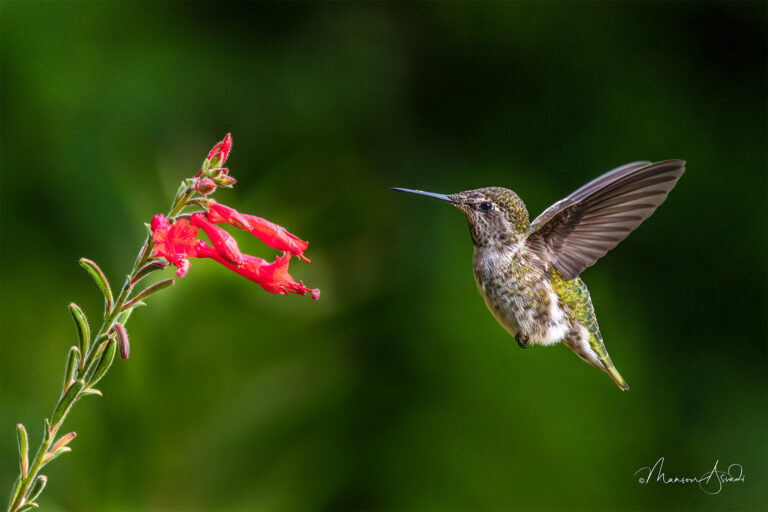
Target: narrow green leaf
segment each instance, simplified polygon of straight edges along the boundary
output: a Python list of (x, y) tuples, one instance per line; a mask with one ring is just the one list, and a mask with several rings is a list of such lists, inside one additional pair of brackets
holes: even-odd
[(107, 342), (108, 344), (104, 352), (95, 367), (94, 372), (88, 383), (91, 386), (97, 383), (106, 373), (109, 369), (113, 361), (116, 352), (117, 344), (116, 339), (112, 338)]
[(32, 502), (23, 505), (15, 510), (14, 512), (24, 512), (35, 509), (39, 508), (39, 504)]
[(104, 274), (98, 265), (94, 262), (85, 258), (80, 258), (80, 264), (92, 277), (102, 292), (105, 298), (107, 312), (111, 311), (113, 303), (113, 297), (111, 289), (107, 280)]
[(110, 336), (104, 335), (99, 339), (104, 339), (104, 340), (99, 346), (96, 350), (93, 357), (97, 357), (104, 352), (110, 340)]
[(150, 286), (141, 292), (137, 295), (122, 308), (124, 309), (129, 308), (135, 306), (139, 302), (160, 291), (174, 284), (174, 279), (166, 279)]
[(169, 265), (164, 260), (155, 260), (145, 265), (136, 272), (132, 278), (129, 276), (130, 281), (131, 285), (135, 285), (137, 283), (142, 279), (148, 275), (156, 271), (162, 270)]
[(49, 450), (49, 451), (53, 452), (60, 448), (68, 445), (76, 436), (76, 432), (71, 432), (64, 435), (59, 438)]
[(80, 351), (77, 346), (72, 346), (68, 354), (67, 362), (65, 367), (65, 371), (63, 385), (63, 389), (67, 389), (67, 388), (74, 379), (80, 362), (81, 356)]
[(77, 397), (79, 393), (83, 388), (85, 384), (84, 379), (80, 379), (73, 382), (68, 388), (64, 395), (60, 400), (51, 418), (51, 424), (55, 427), (63, 420), (70, 407)]
[(44, 475), (39, 475), (35, 480), (29, 492), (28, 502), (34, 502), (43, 490), (47, 482), (47, 477)]
[(16, 479), (13, 487), (13, 491), (10, 498), (8, 507), (9, 511), (11, 507), (16, 500), (21, 488), (22, 478), (20, 474)]
[(51, 434), (50, 429), (51, 427), (50, 422), (48, 418), (45, 418), (44, 423), (44, 442), (48, 440), (49, 439)]
[(42, 464), (46, 464), (56, 458), (65, 453), (71, 452), (72, 450), (70, 447), (66, 446), (48, 452), (44, 456), (42, 460)]
[(136, 306), (135, 304), (133, 307), (124, 310), (120, 313), (118, 317), (117, 322), (123, 324), (124, 326), (130, 317)]
[(104, 397), (101, 391), (97, 389), (93, 388), (86, 388), (82, 390), (81, 394), (85, 396), (88, 395), (95, 395), (100, 397)]
[(23, 479), (27, 476), (28, 468), (28, 436), (25, 427), (21, 423), (17, 425), (17, 438), (19, 453), (20, 472)]
[(90, 382), (91, 377), (94, 375), (97, 365), (93, 363), (98, 360), (112, 339), (113, 338), (105, 333), (99, 337), (99, 340), (105, 340), (100, 343), (96, 349), (91, 352), (93, 353), (89, 356), (89, 360), (86, 362), (87, 370), (84, 379), (86, 382)]
[(187, 183), (184, 181), (182, 181), (179, 186), (176, 193), (176, 197), (183, 195), (186, 191), (188, 187)]
[(82, 355), (87, 353), (90, 343), (90, 330), (86, 315), (84, 313), (75, 303), (71, 303), (69, 306), (70, 313), (75, 321), (78, 333), (80, 351)]
[(123, 310), (118, 317), (117, 322), (125, 325), (130, 317), (133, 311), (137, 308), (146, 306), (147, 305), (144, 301), (140, 301), (133, 304), (127, 309)]

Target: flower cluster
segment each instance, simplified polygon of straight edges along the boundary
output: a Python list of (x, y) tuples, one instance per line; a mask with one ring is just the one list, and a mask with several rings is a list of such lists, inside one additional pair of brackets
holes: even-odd
[[(150, 226), (154, 243), (153, 256), (164, 258), (171, 264), (177, 267), (177, 275), (183, 278), (190, 266), (189, 258), (211, 258), (240, 275), (257, 283), (270, 293), (281, 294), (293, 293), (303, 295), (310, 293), (314, 300), (319, 299), (320, 290), (307, 288), (302, 281), (296, 282), (288, 272), (288, 264), (293, 255), (310, 262), (303, 254), (308, 244), (280, 226), (260, 217), (241, 213), (230, 207), (206, 197), (200, 201), (208, 209), (187, 215), (179, 215), (172, 222), (161, 214), (155, 215)], [(221, 166), (225, 163), (231, 149), (232, 141), (229, 134), (210, 151), (200, 171), (190, 182), (194, 190), (205, 197), (214, 191), (217, 186), (231, 187), (236, 180), (229, 175), (228, 169)], [(234, 237), (216, 224), (226, 223), (235, 228), (251, 233), (269, 246), (283, 252), (272, 262), (241, 252)], [(199, 230), (203, 230), (211, 244), (198, 238)]]

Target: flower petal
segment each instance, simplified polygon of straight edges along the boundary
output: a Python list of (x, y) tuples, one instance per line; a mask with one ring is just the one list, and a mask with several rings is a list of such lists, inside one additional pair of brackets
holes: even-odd
[(260, 217), (241, 213), (234, 209), (210, 199), (208, 203), (208, 220), (213, 223), (225, 222), (238, 229), (247, 231), (261, 240), (272, 248), (298, 256), (308, 262), (310, 261), (302, 255), (308, 246), (308, 242), (301, 240), (281, 226)]
[(187, 272), (189, 265), (187, 258), (196, 256), (197, 235), (198, 231), (196, 227), (190, 225), (188, 221), (183, 219), (171, 224), (165, 216), (161, 214), (153, 217), (151, 225), (153, 239), (155, 243), (153, 250), (154, 256), (163, 257), (178, 268), (177, 274), (180, 278)]
[(202, 213), (198, 212), (191, 215), (191, 223), (195, 226), (203, 229), (211, 241), (212, 245), (221, 256), (228, 261), (236, 265), (242, 264), (243, 260), (243, 256), (239, 249), (237, 242), (232, 236), (221, 228), (207, 221), (206, 216)]
[(320, 293), (319, 289), (310, 289), (301, 282), (297, 283), (287, 271), (289, 261), (291, 257), (289, 253), (277, 258), (275, 262), (269, 263), (263, 259), (243, 253), (243, 264), (235, 265), (223, 258), (218, 251), (201, 240), (197, 246), (197, 253), (198, 257), (212, 258), (229, 269), (258, 284), (269, 293), (280, 294), (292, 293), (302, 295), (311, 294), (314, 300), (318, 300)]

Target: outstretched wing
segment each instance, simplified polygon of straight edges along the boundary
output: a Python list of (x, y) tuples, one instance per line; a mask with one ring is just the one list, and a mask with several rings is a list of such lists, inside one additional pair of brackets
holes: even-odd
[(630, 163), (608, 172), (583, 186), (565, 198), (552, 205), (533, 221), (527, 243), (544, 261), (555, 266), (567, 280), (573, 279), (626, 237), (662, 203), (685, 170), (685, 162), (681, 160), (669, 160), (655, 163), (643, 162)]

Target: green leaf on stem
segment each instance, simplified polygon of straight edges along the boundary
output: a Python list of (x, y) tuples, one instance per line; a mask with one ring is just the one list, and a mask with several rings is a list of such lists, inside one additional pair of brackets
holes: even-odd
[(78, 332), (80, 351), (83, 356), (87, 353), (90, 343), (90, 330), (86, 315), (84, 313), (81, 308), (74, 303), (70, 303), (69, 308), (71, 314), (75, 321)]
[(39, 508), (39, 504), (31, 502), (23, 505), (15, 510), (14, 512), (24, 512), (35, 509)]
[(91, 386), (97, 383), (106, 373), (109, 369), (113, 361), (116, 352), (117, 344), (116, 340), (114, 338), (110, 338), (107, 342), (107, 346), (98, 362), (95, 366), (95, 369), (92, 376), (88, 379), (88, 385)]
[(52, 428), (58, 428), (58, 425), (62, 422), (70, 407), (74, 402), (85, 385), (84, 379), (80, 379), (73, 382), (67, 389), (63, 396), (59, 401), (51, 419)]
[(21, 474), (16, 479), (14, 483), (13, 490), (9, 503), (8, 508), (10, 510), (14, 503), (15, 503), (21, 488), (22, 480)]
[(101, 391), (97, 389), (93, 388), (84, 388), (81, 393), (83, 396), (90, 395), (95, 395), (100, 397), (104, 397)]
[(49, 449), (49, 452), (54, 452), (59, 449), (68, 445), (70, 441), (76, 437), (76, 432), (71, 432), (64, 435)]
[(65, 453), (71, 452), (72, 450), (69, 446), (65, 446), (52, 451), (47, 452), (44, 456), (42, 460), (42, 464), (46, 464), (56, 458)]
[(169, 287), (175, 283), (174, 279), (167, 279), (156, 283), (150, 286), (141, 292), (137, 295), (122, 308), (125, 309), (136, 306), (139, 302), (160, 291)]
[(94, 262), (85, 258), (80, 258), (80, 264), (92, 277), (102, 292), (105, 298), (107, 312), (111, 311), (113, 303), (113, 297), (111, 289), (107, 280), (104, 274), (98, 265)]
[(94, 354), (94, 358), (97, 357), (104, 352), (109, 342), (111, 337), (105, 334), (99, 338), (104, 340), (97, 348)]
[(132, 286), (139, 282), (142, 279), (153, 272), (164, 269), (168, 264), (164, 261), (160, 260), (156, 260), (146, 264), (142, 267), (136, 272), (132, 278), (129, 277), (130, 283)]
[(177, 189), (176, 196), (177, 198), (184, 194), (188, 188), (188, 184), (184, 181), (183, 180), (180, 184), (179, 188)]
[(146, 302), (141, 301), (137, 301), (139, 302), (132, 303), (130, 307), (122, 312), (118, 317), (118, 322), (124, 324), (125, 324), (127, 320), (131, 313), (129, 313), (137, 308), (147, 306)]
[[(134, 310), (138, 305), (138, 304), (130, 308), (124, 310), (120, 313), (118, 317), (117, 322), (122, 324), (125, 325)], [(145, 305), (147, 304), (143, 303), (141, 303)]]
[(47, 482), (47, 477), (44, 475), (39, 475), (35, 480), (30, 490), (28, 500), (30, 503), (35, 501), (40, 494), (43, 490)]
[(19, 453), (20, 472), (23, 479), (27, 476), (28, 468), (28, 436), (25, 427), (21, 423), (17, 425), (17, 437)]
[(63, 390), (66, 390), (75, 377), (81, 358), (80, 350), (76, 346), (72, 346), (68, 354), (65, 370), (63, 385)]

